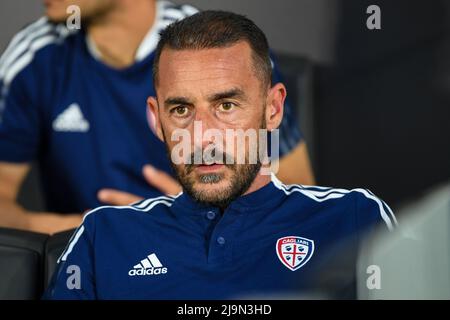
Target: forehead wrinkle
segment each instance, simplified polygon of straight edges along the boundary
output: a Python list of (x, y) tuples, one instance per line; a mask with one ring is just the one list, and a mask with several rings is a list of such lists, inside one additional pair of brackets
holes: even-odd
[(181, 80), (188, 78), (192, 80), (195, 79), (201, 80), (202, 78), (207, 79), (216, 79), (226, 77), (230, 77), (241, 69), (237, 66), (229, 64), (225, 65), (207, 65), (206, 67), (196, 66), (182, 66), (173, 70), (174, 71), (170, 72), (177, 75), (169, 77), (173, 79), (181, 78)]
[[(252, 59), (246, 59), (246, 54), (236, 54), (239, 52), (230, 52), (224, 53), (224, 49), (211, 49), (196, 51), (194, 50), (168, 51), (161, 57), (160, 66), (166, 65), (171, 73), (192, 72), (192, 73), (199, 72), (203, 73), (209, 71), (214, 72), (229, 71), (233, 72), (247, 70), (251, 72), (253, 70)], [(161, 71), (161, 77), (167, 70), (165, 72)]]
[(213, 93), (226, 91), (234, 87), (238, 87), (244, 90), (255, 80), (259, 81), (254, 73), (253, 62), (247, 51), (245, 55), (237, 46), (233, 48), (227, 48), (200, 50), (168, 50), (163, 52), (160, 63), (160, 75), (159, 86), (163, 86), (168, 96), (184, 96), (192, 98), (194, 94), (199, 99), (205, 98)]

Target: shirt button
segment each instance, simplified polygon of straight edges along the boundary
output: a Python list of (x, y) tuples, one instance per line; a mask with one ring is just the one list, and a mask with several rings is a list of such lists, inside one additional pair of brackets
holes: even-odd
[(208, 211), (206, 215), (207, 219), (212, 220), (215, 218), (216, 214), (214, 211)]
[(220, 236), (220, 237), (217, 238), (217, 243), (220, 245), (224, 245), (226, 241), (225, 242), (225, 238)]

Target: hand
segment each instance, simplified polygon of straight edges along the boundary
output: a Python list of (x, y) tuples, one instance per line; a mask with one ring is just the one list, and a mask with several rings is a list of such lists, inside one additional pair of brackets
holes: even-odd
[(158, 189), (162, 192), (168, 195), (175, 195), (181, 192), (182, 188), (178, 181), (171, 176), (165, 172), (157, 169), (150, 165), (145, 165), (143, 168), (143, 174), (147, 182), (154, 187)]
[[(150, 165), (145, 165), (143, 168), (143, 173), (144, 177), (148, 183), (161, 191), (166, 194), (170, 195), (174, 195), (179, 193), (182, 189), (178, 182), (168, 174), (165, 172), (157, 169)], [(137, 201), (142, 200), (142, 197), (126, 192), (114, 189), (105, 189), (100, 190), (97, 195), (99, 200), (104, 203), (114, 205), (129, 205), (129, 204)]]

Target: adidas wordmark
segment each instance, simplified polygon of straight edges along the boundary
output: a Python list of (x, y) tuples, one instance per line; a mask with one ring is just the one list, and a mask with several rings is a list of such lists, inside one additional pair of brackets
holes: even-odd
[(167, 268), (162, 265), (160, 261), (157, 257), (155, 253), (152, 253), (142, 260), (130, 270), (129, 269), (128, 275), (131, 276), (137, 276), (156, 275), (163, 274), (167, 273)]

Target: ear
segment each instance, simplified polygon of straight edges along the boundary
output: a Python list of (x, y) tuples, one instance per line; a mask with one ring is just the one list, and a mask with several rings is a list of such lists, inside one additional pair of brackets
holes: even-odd
[(162, 133), (161, 122), (159, 116), (158, 107), (158, 103), (155, 97), (150, 96), (147, 100), (147, 105), (149, 109), (149, 113), (152, 119), (150, 120), (152, 121), (151, 125), (153, 126), (154, 132), (160, 140), (164, 142), (163, 134)]
[(272, 87), (270, 88), (267, 96), (266, 109), (266, 122), (267, 130), (271, 131), (279, 127), (283, 117), (284, 103), (287, 93), (285, 86), (281, 83), (277, 83)]

